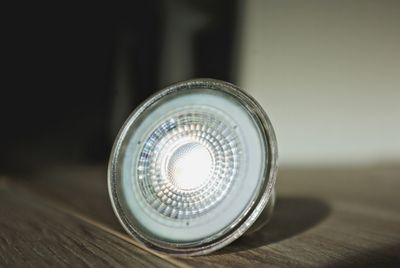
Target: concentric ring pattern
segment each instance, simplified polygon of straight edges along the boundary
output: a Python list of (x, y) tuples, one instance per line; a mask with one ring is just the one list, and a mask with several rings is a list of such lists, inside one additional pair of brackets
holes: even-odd
[(240, 141), (237, 135), (236, 126), (209, 110), (191, 108), (170, 115), (158, 125), (151, 132), (143, 143), (138, 159), (136, 172), (138, 187), (146, 204), (159, 214), (170, 219), (183, 220), (187, 221), (207, 212), (217, 205), (228, 194), (240, 167), (240, 157), (243, 157)]

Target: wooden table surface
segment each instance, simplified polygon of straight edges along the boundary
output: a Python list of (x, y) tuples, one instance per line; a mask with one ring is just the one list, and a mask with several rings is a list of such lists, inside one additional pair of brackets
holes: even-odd
[(251, 235), (243, 237), (227, 247), (208, 256), (180, 258), (163, 255), (149, 251), (133, 240), (123, 231), (112, 211), (106, 187), (106, 168), (99, 166), (83, 166), (53, 167), (41, 172), (34, 172), (24, 176), (3, 175), (0, 180), (0, 267), (108, 267), (112, 266), (135, 267), (251, 267), (262, 266), (293, 267), (400, 267), (400, 165), (345, 168), (281, 168), (277, 182), (278, 197), (274, 217), (266, 227)]

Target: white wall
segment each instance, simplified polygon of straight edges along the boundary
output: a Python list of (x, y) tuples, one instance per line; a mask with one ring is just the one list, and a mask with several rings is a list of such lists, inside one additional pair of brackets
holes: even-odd
[(307, 1), (303, 0), (283, 1), (250, 0), (242, 2), (242, 15), (239, 34), (238, 65), (239, 85), (247, 90), (259, 100), (269, 115), (276, 129), (279, 144), (281, 164), (321, 164), (366, 163), (378, 161), (400, 161), (400, 1), (319, 1)]

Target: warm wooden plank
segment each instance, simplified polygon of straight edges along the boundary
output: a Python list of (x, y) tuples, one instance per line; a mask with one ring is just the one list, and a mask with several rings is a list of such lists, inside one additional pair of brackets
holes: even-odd
[(176, 267), (175, 262), (171, 262), (169, 258), (160, 257), (142, 249), (95, 225), (81, 219), (63, 210), (32, 194), (14, 188), (4, 179), (0, 179), (0, 267), (133, 267)]
[[(273, 266), (340, 266), (373, 266), (377, 265), (400, 266), (400, 196), (397, 191), (400, 187), (400, 167), (371, 167), (304, 169), (282, 169), (279, 175), (277, 188), (279, 197), (274, 218), (265, 228), (254, 234), (243, 238), (224, 249), (209, 256), (179, 259), (193, 266), (230, 266), (239, 267), (268, 265)], [(32, 183), (32, 189), (61, 202), (69, 207), (107, 224), (116, 230), (121, 230), (110, 208), (106, 186), (105, 167), (82, 167), (80, 168), (65, 168), (49, 170), (39, 175), (37, 180)], [(72, 201), (71, 192), (75, 193)]]
[(23, 185), (28, 187), (41, 195), (57, 201), (83, 214), (93, 218), (119, 231), (125, 232), (114, 215), (108, 195), (106, 173), (108, 172), (104, 166), (68, 166), (66, 167), (55, 167), (33, 172), (26, 176), (27, 180), (23, 181)]

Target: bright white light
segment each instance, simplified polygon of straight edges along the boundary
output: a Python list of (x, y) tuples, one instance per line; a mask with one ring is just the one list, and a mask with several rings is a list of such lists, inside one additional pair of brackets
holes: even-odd
[(267, 117), (258, 104), (244, 92), (230, 84), (220, 81), (205, 79), (199, 79), (176, 84), (156, 94), (136, 109), (125, 124), (115, 142), (109, 163), (108, 184), (114, 211), (127, 231), (141, 242), (155, 250), (178, 255), (197, 255), (209, 253), (231, 243), (245, 232), (265, 209), (266, 204), (273, 204), (271, 192), (275, 182), (277, 149), (274, 133)]
[(248, 209), (261, 184), (265, 162), (264, 144), (257, 124), (245, 109), (235, 99), (218, 92), (201, 89), (185, 94), (176, 95), (172, 98), (167, 98), (141, 115), (130, 127), (133, 131), (125, 138), (121, 173), (122, 189), (126, 204), (126, 213), (130, 214), (144, 234), (156, 240), (182, 243), (200, 241), (222, 231), (232, 225), (242, 213)]
[(188, 191), (197, 189), (208, 182), (213, 169), (213, 160), (208, 149), (204, 145), (194, 142), (187, 143), (176, 148), (171, 157), (166, 160), (167, 164), (166, 167), (167, 169), (168, 179), (179, 189)]

